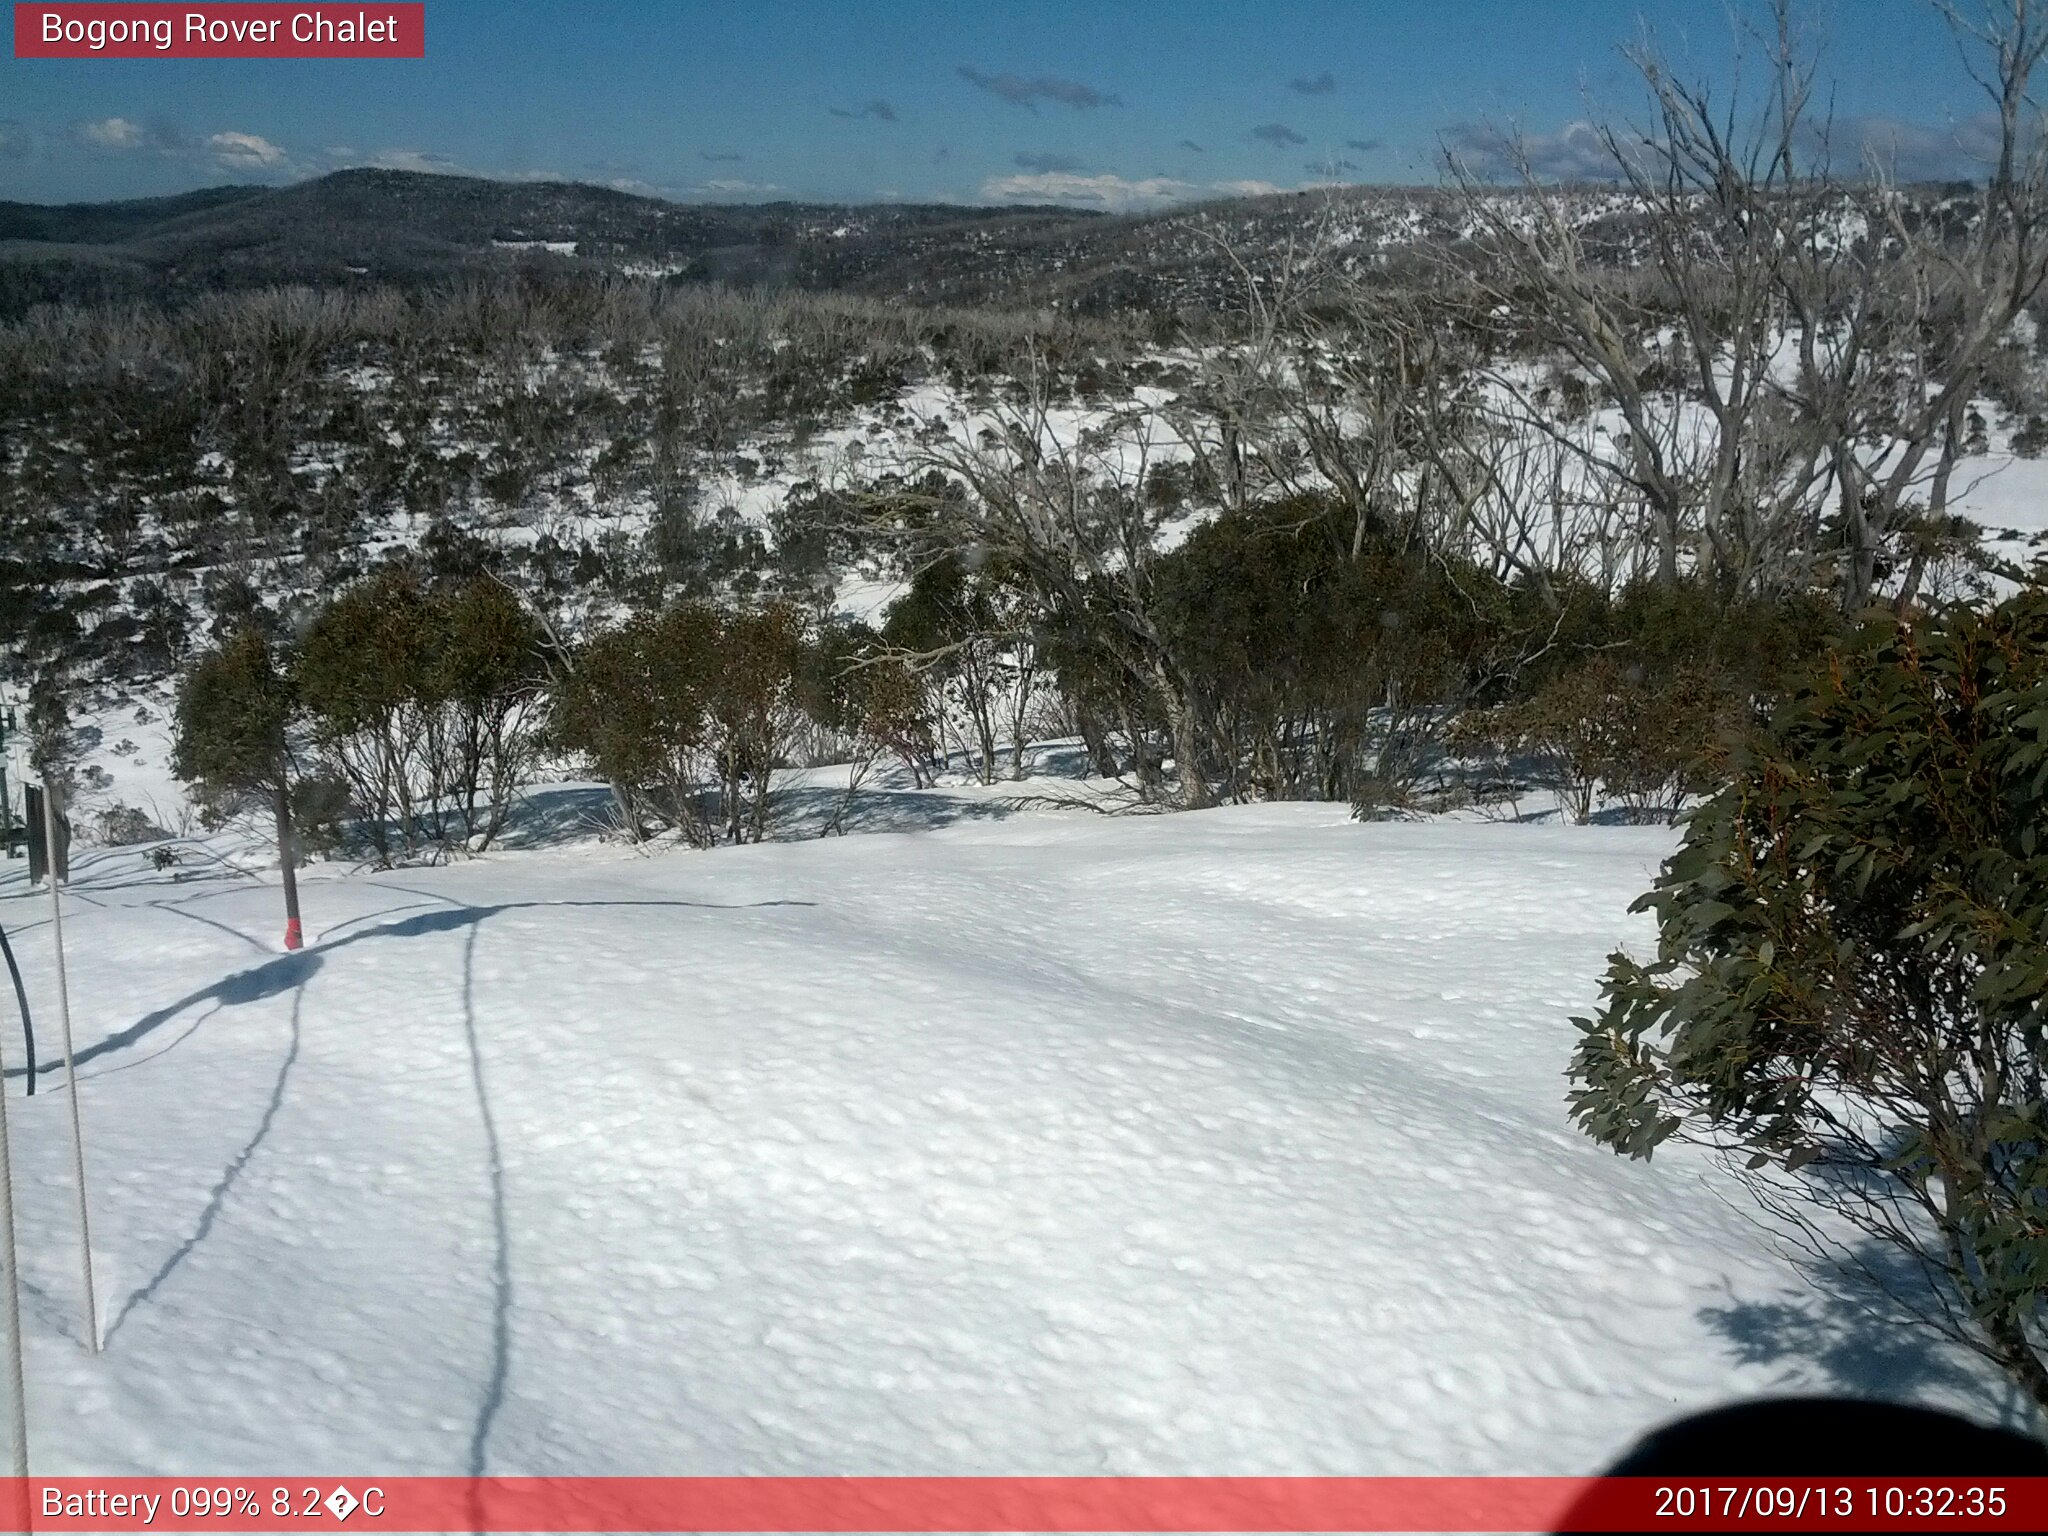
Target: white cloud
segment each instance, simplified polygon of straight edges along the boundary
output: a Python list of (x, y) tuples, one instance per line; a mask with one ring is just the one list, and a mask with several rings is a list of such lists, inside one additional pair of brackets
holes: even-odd
[[(1942, 124), (1879, 116), (1843, 116), (1806, 124), (1796, 142), (1804, 174), (1827, 164), (1836, 175), (1855, 179), (1874, 164), (1903, 181), (1980, 178), (1997, 155), (1997, 116), (1989, 112)], [(1617, 131), (1611, 143), (1599, 125), (1583, 119), (1566, 122), (1550, 132), (1530, 132), (1483, 123), (1455, 122), (1442, 135), (1443, 146), (1454, 162), (1483, 179), (1516, 181), (1526, 173), (1544, 182), (1616, 181), (1634, 161), (1653, 171), (1663, 152), (1631, 131)]]
[(1445, 149), (1457, 164), (1482, 178), (1513, 180), (1526, 173), (1543, 182), (1563, 182), (1617, 180), (1623, 172), (1599, 125), (1583, 119), (1566, 122), (1554, 132), (1538, 133), (1504, 129), (1488, 123), (1454, 123), (1443, 135)]
[(1293, 190), (1264, 180), (1234, 180), (1198, 183), (1165, 176), (1132, 179), (1110, 174), (1041, 173), (999, 176), (984, 181), (980, 189), (982, 197), (989, 202), (1062, 203), (1114, 212), (1141, 211), (1204, 198), (1262, 196)]
[(1201, 195), (1202, 188), (1192, 183), (1162, 176), (1134, 180), (1107, 173), (1093, 175), (1065, 172), (1045, 172), (991, 177), (981, 185), (982, 195), (993, 202), (1065, 203), (1119, 211), (1161, 206)]
[(289, 165), (289, 156), (281, 147), (258, 135), (236, 131), (224, 131), (210, 135), (205, 144), (221, 168), (232, 170), (275, 170)]
[(733, 178), (716, 178), (697, 184), (688, 190), (699, 195), (735, 195), (746, 196), (763, 194), (783, 190), (779, 184), (752, 181)]
[(277, 175), (298, 170), (292, 157), (283, 147), (255, 133), (228, 129), (200, 137), (191, 135), (175, 124), (161, 120), (142, 121), (122, 116), (72, 122), (65, 135), (72, 145), (94, 152), (151, 154), (185, 162), (197, 169), (234, 174), (263, 173)]
[(142, 126), (132, 120), (117, 116), (82, 122), (74, 125), (73, 134), (80, 142), (95, 148), (114, 150), (137, 149), (143, 147), (148, 137)]
[(1811, 158), (1828, 160), (1837, 174), (1856, 176), (1873, 165), (1904, 181), (1979, 180), (1996, 162), (1999, 150), (1999, 119), (1989, 111), (1958, 121), (1938, 125), (1878, 116), (1835, 119), (1824, 134), (1816, 129), (1805, 149)]

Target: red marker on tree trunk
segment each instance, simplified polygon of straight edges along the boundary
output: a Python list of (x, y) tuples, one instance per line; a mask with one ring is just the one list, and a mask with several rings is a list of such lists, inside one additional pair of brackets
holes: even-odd
[(303, 936), (295, 874), (295, 864), (288, 788), (281, 772), (274, 793), (278, 846), (286, 915), (284, 946), (288, 952), (302, 948)]

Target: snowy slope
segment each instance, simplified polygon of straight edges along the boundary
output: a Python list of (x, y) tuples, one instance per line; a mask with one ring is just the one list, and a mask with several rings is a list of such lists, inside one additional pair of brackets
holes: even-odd
[[(1283, 805), (1144, 819), (1031, 814), (932, 831), (654, 857), (598, 846), (516, 854), (443, 870), (307, 880), (308, 951), (280, 956), (276, 891), (207, 864), (175, 882), (125, 850), (83, 860), (70, 934), (108, 1348), (97, 1362), (81, 1350), (61, 1092), (10, 1100), (23, 1207), (34, 1466), (41, 1472), (1563, 1472), (1587, 1468), (1677, 1409), (1783, 1385), (1906, 1391), (1987, 1411), (1997, 1394), (1893, 1333), (1876, 1354), (1853, 1315), (1821, 1307), (1685, 1153), (1632, 1165), (1590, 1145), (1564, 1122), (1562, 1070), (1607, 949), (1646, 930), (1624, 910), (1670, 844), (1667, 830), (1351, 823), (1335, 807)], [(48, 934), (14, 864), (0, 878), (0, 914), (46, 1000)]]
[(1981, 455), (1965, 460), (1957, 472), (1954, 509), (1983, 526), (1986, 544), (1996, 556), (2024, 567), (2048, 551), (2048, 463), (2004, 452)]

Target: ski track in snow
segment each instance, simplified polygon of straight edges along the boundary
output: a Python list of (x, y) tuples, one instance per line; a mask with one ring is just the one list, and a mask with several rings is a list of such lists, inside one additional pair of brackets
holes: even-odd
[[(1945, 1357), (1876, 1357), (1713, 1188), (1721, 1176), (1683, 1149), (1633, 1164), (1593, 1146), (1566, 1123), (1563, 1071), (1607, 951), (1650, 930), (1624, 911), (1673, 842), (1668, 829), (1353, 824), (1330, 806), (1273, 806), (1122, 820), (1049, 816), (695, 855), (569, 848), (438, 869), (304, 879), (310, 948), (278, 955), (276, 890), (219, 875), (170, 886), (128, 852), (98, 862), (67, 917), (107, 1353), (82, 1351), (60, 1071), (11, 1107), (21, 1196), (34, 1466), (43, 1473), (1563, 1473), (1587, 1470), (1678, 1410), (1772, 1389), (1875, 1388), (1983, 1409), (1993, 1390)], [(9, 932), (42, 914), (13, 867), (0, 892)], [(49, 996), (47, 940), (19, 941), (33, 997)]]

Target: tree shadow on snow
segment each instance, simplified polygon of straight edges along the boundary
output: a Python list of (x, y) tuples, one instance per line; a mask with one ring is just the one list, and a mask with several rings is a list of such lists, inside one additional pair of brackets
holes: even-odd
[(210, 1234), (228, 1196), (253, 1156), (269, 1135), (284, 1101), (287, 1083), (301, 1051), (304, 984), (318, 966), (302, 969), (291, 1008), (289, 1045), (263, 1113), (252, 1136), (231, 1159), (211, 1192), (192, 1233), (170, 1254), (148, 1281), (130, 1293), (108, 1324), (102, 1341), (109, 1344), (133, 1310), (152, 1299), (158, 1290)]
[(607, 788), (588, 786), (529, 788), (513, 807), (495, 846), (509, 850), (549, 847), (599, 834), (611, 829), (617, 820), (613, 796)]
[[(240, 1006), (274, 997), (304, 985), (324, 964), (320, 952), (310, 950), (281, 955), (261, 965), (228, 976), (141, 1017), (136, 1023), (74, 1053), (74, 1065), (82, 1066), (101, 1057), (131, 1047), (187, 1010), (211, 1002), (219, 1009)], [(38, 1076), (62, 1070), (62, 1059), (37, 1063)], [(10, 1079), (27, 1076), (25, 1068), (7, 1068), (6, 1077)]]
[(1989, 1366), (1927, 1324), (1901, 1299), (1927, 1283), (1903, 1256), (1868, 1240), (1857, 1245), (1851, 1258), (1830, 1273), (1816, 1274), (1811, 1292), (1792, 1300), (1740, 1301), (1731, 1295), (1727, 1305), (1700, 1309), (1699, 1317), (1727, 1341), (1738, 1364), (1818, 1367), (1832, 1390), (1861, 1399), (1920, 1400), (1932, 1393), (1953, 1394), (1984, 1402), (2008, 1428), (2025, 1426), (2034, 1410), (2015, 1387), (2001, 1386)]
[(776, 817), (770, 840), (787, 841), (816, 837), (831, 831), (849, 834), (925, 832), (963, 822), (1002, 820), (1030, 806), (1029, 795), (974, 797), (924, 790), (863, 786), (849, 799), (842, 787), (802, 786), (779, 791), (776, 798)]
[[(462, 1001), (465, 1037), (484, 1140), (494, 1241), (490, 1364), (468, 1450), (469, 1471), (480, 1476), (486, 1464), (491, 1429), (504, 1401), (510, 1366), (510, 1316), (513, 1296), (502, 1148), (485, 1078), (474, 1001), (474, 958), (478, 930), (485, 919), (508, 910), (560, 907), (672, 908), (721, 910), (816, 905), (804, 900), (773, 900), (733, 904), (651, 899), (569, 900), (446, 906), (355, 932), (307, 950), (285, 954), (194, 991), (74, 1055), (79, 1065), (134, 1045), (186, 1011), (208, 1002), (213, 1005), (193, 1027), (221, 1011), (293, 992), (289, 1046), (259, 1122), (249, 1140), (230, 1159), (191, 1232), (144, 1283), (128, 1295), (107, 1326), (102, 1342), (110, 1341), (137, 1308), (148, 1302), (209, 1236), (244, 1170), (268, 1137), (285, 1101), (286, 1088), (301, 1051), (304, 989), (331, 952), (369, 939), (400, 939), (467, 930), (463, 956)], [(25, 1076), (23, 1068), (6, 1075)]]
[[(80, 854), (75, 846), (64, 894), (96, 906), (105, 906), (93, 894), (156, 888), (177, 888), (193, 892), (180, 902), (241, 891), (261, 878), (255, 871), (241, 867), (197, 837), (177, 837), (104, 848)], [(26, 861), (0, 860), (0, 900), (47, 900), (47, 887), (27, 884)], [(158, 849), (171, 851), (171, 864), (160, 868), (143, 861)], [(145, 905), (168, 906), (180, 904), (166, 898)], [(222, 890), (194, 889), (212, 886), (227, 887)], [(23, 930), (41, 924), (22, 924)]]
[(262, 941), (227, 924), (187, 909), (182, 904), (160, 903), (151, 904), (175, 916), (217, 930), (261, 952), (268, 953), (268, 948)]
[[(721, 903), (653, 899), (563, 900), (450, 906), (371, 928), (365, 928), (305, 950), (280, 955), (260, 965), (230, 975), (147, 1014), (128, 1027), (74, 1053), (74, 1063), (80, 1066), (135, 1045), (191, 1008), (208, 1003), (224, 1009), (264, 1000), (301, 986), (324, 964), (324, 957), (350, 945), (376, 939), (402, 939), (455, 931), (509, 910), (557, 908), (669, 908), (730, 911), (758, 908), (815, 906), (813, 902), (798, 900), (769, 900), (747, 903)], [(38, 1076), (60, 1070), (62, 1061), (38, 1062)], [(7, 1068), (8, 1079), (26, 1076), (26, 1068)]]
[[(1025, 751), (1025, 778), (1009, 779), (1011, 760), (1006, 747), (1001, 758), (1002, 777), (992, 786), (973, 783), (976, 760), (966, 751), (954, 751), (932, 765), (953, 787), (920, 787), (904, 763), (891, 759), (875, 763), (850, 798), (843, 786), (797, 780), (777, 783), (771, 841), (797, 841), (832, 833), (882, 833), (932, 830), (961, 822), (999, 820), (1027, 810), (1058, 808), (1109, 811), (1128, 809), (1136, 794), (1060, 792), (1092, 774), (1093, 765), (1079, 740), (1034, 741)], [(620, 816), (611, 790), (595, 784), (534, 787), (521, 794), (494, 846), (507, 850), (546, 847), (619, 831)]]
[(484, 1475), (491, 1429), (504, 1400), (510, 1365), (510, 1319), (512, 1287), (503, 1159), (496, 1121), (487, 1090), (474, 1006), (474, 959), (478, 927), (471, 925), (464, 947), (462, 997), (464, 1028), (480, 1122), (484, 1135), (493, 1232), (491, 1363), (468, 1451), (467, 1471), (472, 1478)]
[[(775, 796), (776, 812), (771, 841), (797, 840), (818, 835), (837, 819), (838, 829), (849, 833), (928, 830), (963, 820), (998, 819), (1024, 807), (1005, 798), (981, 800), (914, 788), (896, 764), (877, 771), (848, 801), (844, 788), (825, 785), (795, 784), (779, 788)], [(529, 790), (509, 817), (495, 847), (508, 851), (549, 847), (618, 831), (619, 815), (612, 793), (603, 787), (573, 786)]]

